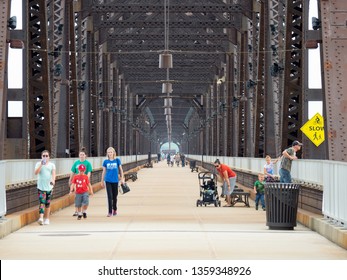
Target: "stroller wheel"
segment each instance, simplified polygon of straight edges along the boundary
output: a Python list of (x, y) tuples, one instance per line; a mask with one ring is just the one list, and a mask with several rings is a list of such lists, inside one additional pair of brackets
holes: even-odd
[(218, 202), (216, 200), (214, 203), (215, 208), (216, 207), (218, 207)]
[(196, 206), (198, 207), (200, 205), (200, 201), (198, 200), (197, 199)]

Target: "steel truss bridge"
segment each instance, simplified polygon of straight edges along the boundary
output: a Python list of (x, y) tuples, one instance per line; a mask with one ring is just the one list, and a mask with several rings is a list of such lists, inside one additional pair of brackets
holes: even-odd
[[(318, 0), (318, 18), (309, 17), (309, 0), (73, 0), (22, 0), (23, 29), (16, 28), (15, 9), (8, 0), (0, 0), (1, 33), (0, 40), (0, 159), (39, 157), (42, 150), (49, 149), (54, 157), (75, 157), (82, 146), (87, 148), (89, 156), (103, 156), (107, 147), (114, 146), (120, 155), (157, 153), (162, 143), (171, 141), (177, 144), (183, 153), (222, 156), (253, 157), (276, 156), (295, 139), (305, 142), (301, 157), (345, 161), (347, 148), (346, 135), (347, 81), (344, 77), (347, 65), (347, 28), (346, 24), (347, 4), (345, 0)], [(322, 101), (325, 120), (325, 141), (317, 148), (299, 130), (308, 118), (308, 105), (310, 101)], [(23, 60), (23, 88), (8, 88), (8, 54), (10, 48), (21, 49)], [(314, 49), (319, 49), (316, 59), (320, 60), (322, 87), (318, 89), (309, 88), (309, 52)], [(23, 105), (23, 116), (13, 117), (8, 114), (9, 101), (21, 101)], [(312, 20), (313, 29), (308, 28)]]

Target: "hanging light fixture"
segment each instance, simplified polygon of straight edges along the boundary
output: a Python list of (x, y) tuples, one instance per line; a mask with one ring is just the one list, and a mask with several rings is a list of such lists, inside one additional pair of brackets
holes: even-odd
[(171, 117), (172, 99), (169, 94), (172, 93), (172, 84), (168, 81), (170, 81), (169, 76), (169, 69), (173, 67), (172, 54), (169, 53), (169, 0), (164, 0), (164, 52), (159, 55), (159, 68), (163, 68), (166, 69), (166, 81), (162, 85), (162, 93), (166, 93), (167, 97), (164, 100), (164, 113), (166, 118), (166, 122), (168, 134), (168, 142), (170, 143), (171, 139), (171, 135), (172, 129), (171, 122), (172, 120)]
[(167, 53), (163, 52), (165, 53), (159, 55), (159, 68), (173, 68), (173, 65), (172, 54)]
[(164, 82), (162, 85), (162, 93), (168, 93), (166, 94), (172, 93), (173, 89), (172, 88), (172, 84), (168, 82)]
[(164, 51), (163, 53), (159, 55), (159, 68), (167, 68), (165, 69), (173, 68), (173, 65), (172, 54), (169, 53), (169, 0), (165, 0), (164, 3)]

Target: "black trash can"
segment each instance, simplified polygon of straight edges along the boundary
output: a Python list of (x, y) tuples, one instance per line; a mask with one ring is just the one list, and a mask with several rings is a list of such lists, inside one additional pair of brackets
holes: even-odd
[(266, 224), (270, 229), (287, 230), (293, 230), (297, 223), (297, 214), (300, 185), (291, 183), (265, 183), (265, 192), (266, 214)]

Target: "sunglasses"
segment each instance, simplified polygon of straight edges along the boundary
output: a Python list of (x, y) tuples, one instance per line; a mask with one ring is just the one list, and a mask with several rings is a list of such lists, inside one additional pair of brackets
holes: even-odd
[(215, 165), (216, 168), (219, 168), (221, 166), (219, 165)]
[(42, 157), (49, 157), (49, 155), (42, 155)]

